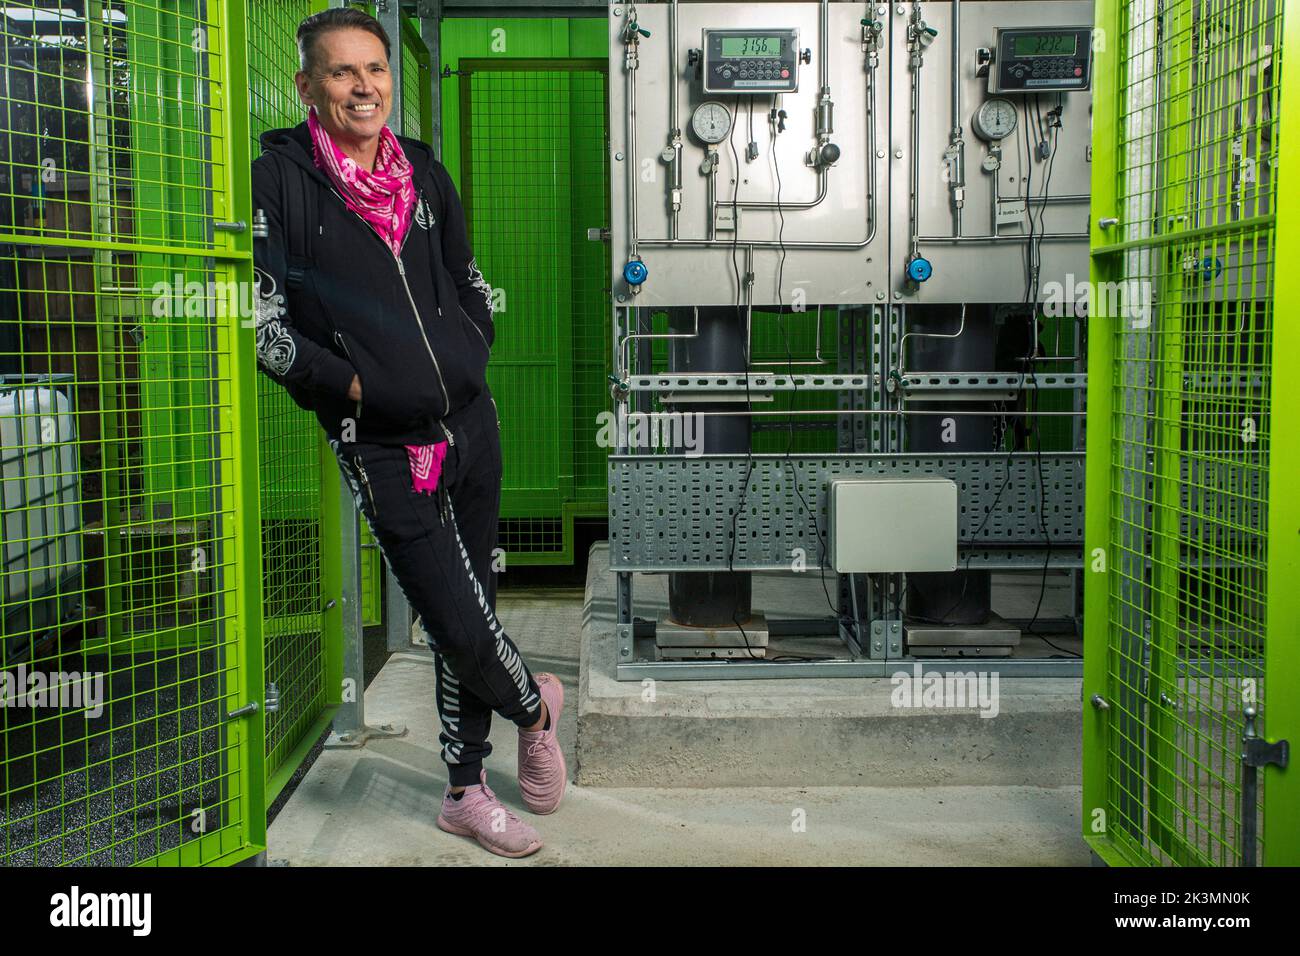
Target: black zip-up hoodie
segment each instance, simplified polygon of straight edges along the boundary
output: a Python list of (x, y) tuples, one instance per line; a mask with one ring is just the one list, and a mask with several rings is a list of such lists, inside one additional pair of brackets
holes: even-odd
[[(260, 139), (264, 152), (252, 165), (253, 206), (266, 214), (268, 237), (254, 239), (254, 261), (257, 284), (257, 350), (259, 367), (284, 386), (299, 406), (313, 411), (330, 438), (380, 444), (424, 444), (445, 439), (440, 420), (470, 403), (485, 387), (485, 372), (494, 335), (490, 288), (478, 269), (468, 242), (463, 207), (448, 173), (426, 144), (403, 137), (398, 139), (412, 166), (417, 205), (398, 258), (368, 223), (347, 207), (327, 176), (313, 164), (310, 134), (305, 122), (293, 128), (267, 131)], [(291, 244), (282, 215), (284, 189), (302, 189), (291, 177), (306, 177), (315, 185), (317, 234), (310, 237), (310, 254), (290, 263)], [(362, 401), (351, 401), (347, 395), (354, 373), (361, 381)], [(288, 283), (291, 267), (297, 281)]]

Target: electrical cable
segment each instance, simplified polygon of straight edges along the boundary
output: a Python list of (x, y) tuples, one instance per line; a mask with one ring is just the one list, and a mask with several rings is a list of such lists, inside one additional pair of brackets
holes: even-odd
[[(731, 262), (736, 282), (736, 301), (735, 308), (737, 321), (742, 327), (744, 322), (741, 310), (743, 287), (736, 259), (739, 227), (738, 208), (738, 195), (740, 176), (739, 155), (735, 147), (734, 136), (740, 115), (740, 96), (736, 95), (734, 104), (735, 116), (729, 130), (728, 141), (733, 157), (733, 208)], [(734, 561), (737, 537), (737, 520), (747, 501), (747, 494), (753, 466), (752, 441), (752, 415), (746, 415), (747, 426), (750, 432), (746, 456), (746, 470), (742, 486), (741, 499), (732, 514), (732, 529), (728, 559), (728, 572), (735, 574)], [(746, 409), (752, 411), (748, 372), (749, 362), (748, 347), (742, 349), (742, 375), (745, 381)], [(755, 655), (739, 616), (739, 608), (733, 611), (733, 622), (739, 630), (750, 658), (756, 660), (766, 659)]]
[[(779, 117), (775, 104), (769, 116), (769, 125), (773, 130), (769, 155), (776, 184), (776, 205), (779, 219), (778, 244), (780, 251), (777, 280), (777, 320), (784, 342), (787, 360), (787, 372), (793, 385), (792, 406), (797, 401), (798, 387), (794, 372), (793, 359), (788, 330), (783, 320), (784, 301), (783, 292), (783, 273), (787, 252), (783, 242), (785, 223), (783, 207), (781, 200), (782, 184), (776, 152), (776, 141), (779, 130), (775, 125)], [(791, 477), (793, 486), (806, 513), (810, 516), (820, 549), (819, 566), (819, 576), (823, 591), (833, 615), (842, 623), (848, 618), (836, 605), (830, 596), (825, 574), (828, 549), (814, 510), (810, 508), (797, 481), (791, 458), (794, 438), (794, 418), (789, 421), (788, 436), (784, 463)], [(817, 319), (820, 324), (820, 308)], [(858, 624), (854, 621), (855, 630)]]
[[(996, 510), (1001, 498), (1011, 481), (1011, 465), (1016, 445), (1014, 433), (1007, 449), (1004, 465), (1005, 472), (1004, 479), (1000, 487), (980, 524), (971, 537), (967, 556), (963, 569), (963, 584), (957, 599), (949, 609), (937, 619), (926, 618), (920, 615), (909, 615), (912, 619), (931, 624), (947, 626), (946, 619), (960, 606), (966, 595), (970, 578), (970, 564), (973, 557), (976, 542)], [(1007, 431), (1005, 424), (1006, 415), (1004, 408), (999, 408), (1000, 416), (1004, 422), (1002, 436), (1005, 443)], [(896, 611), (901, 607), (902, 595), (896, 600)], [(906, 585), (902, 593), (906, 593)], [(998, 402), (999, 407), (1004, 403)]]
[[(740, 175), (739, 154), (735, 147), (734, 134), (737, 122), (733, 122), (727, 139), (733, 156), (735, 176), (733, 183), (733, 232), (731, 252), (731, 261), (736, 284), (736, 317), (739, 324), (745, 324), (742, 311), (743, 287), (736, 259), (738, 248), (738, 194)], [(745, 509), (754, 462), (753, 447), (752, 414), (745, 416), (750, 432), (746, 458), (746, 466), (740, 501), (732, 513), (731, 536), (728, 558), (728, 572), (735, 574), (734, 562), (738, 528), (737, 523), (739, 514)], [(789, 661), (812, 662), (833, 660), (825, 657), (806, 657), (787, 655), (772, 658), (756, 655), (736, 609), (733, 613), (733, 621), (740, 633), (750, 659), (755, 662), (780, 663)], [(748, 371), (750, 357), (747, 345), (743, 352), (743, 366), (742, 373), (745, 381), (746, 411), (752, 411), (752, 401)], [(740, 113), (740, 99), (737, 95), (735, 102), (735, 112), (737, 121)], [(784, 224), (784, 218), (780, 203), (778, 186), (778, 212)]]
[[(776, 184), (776, 206), (779, 220), (778, 243), (780, 254), (777, 277), (777, 322), (782, 335), (787, 357), (787, 371), (793, 385), (792, 405), (797, 398), (798, 390), (797, 381), (794, 376), (793, 356), (787, 327), (783, 319), (784, 310), (783, 277), (787, 251), (783, 242), (785, 219), (781, 195), (783, 187), (776, 150), (777, 138), (782, 127), (781, 112), (776, 109), (775, 97), (773, 107), (769, 114), (769, 124), (771, 139), (769, 157)], [(810, 517), (820, 546), (819, 577), (822, 589), (832, 613), (842, 626), (849, 619), (837, 608), (830, 596), (825, 577), (825, 559), (827, 552), (825, 540), (818, 523), (816, 514), (809, 506), (798, 483), (791, 458), (794, 438), (794, 421), (792, 417), (789, 424), (784, 464), (803, 508)], [(833, 658), (819, 658), (826, 661)]]
[[(1041, 415), (1034, 424), (1036, 470), (1039, 484), (1039, 525), (1044, 538), (1045, 554), (1040, 581), (1040, 591), (1034, 612), (1025, 630), (1031, 634), (1042, 610), (1053, 548), (1053, 542), (1046, 521), (1046, 500), (1045, 479), (1042, 463)], [(1041, 259), (1042, 236), (1046, 234), (1044, 220), (1050, 194), (1050, 184), (1058, 144), (1062, 103), (1059, 94), (1057, 105), (1048, 115), (1045, 140), (1048, 144), (1047, 166), (1039, 204), (1038, 233), (1038, 255)], [(1036, 371), (1037, 355), (1037, 287), (1033, 296), (1034, 308), (1030, 317), (1032, 341), (1036, 344), (1028, 359), (1028, 372), (1033, 388), (1035, 412), (1039, 411), (1041, 396), (1037, 389)], [(1042, 635), (1036, 635), (1056, 651), (1075, 657), (1082, 656), (1060, 647)], [(1038, 107), (1036, 96), (1036, 112)]]

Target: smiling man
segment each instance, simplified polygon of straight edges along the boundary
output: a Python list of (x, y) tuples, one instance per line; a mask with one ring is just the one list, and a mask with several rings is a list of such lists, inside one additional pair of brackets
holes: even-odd
[(496, 617), (493, 560), (499, 518), (501, 455), (496, 407), (484, 377), (494, 335), (490, 289), (479, 271), (468, 242), (463, 208), (450, 177), (426, 144), (394, 135), (387, 127), (392, 93), (389, 38), (377, 20), (353, 8), (333, 8), (305, 19), (296, 32), (302, 67), (294, 79), (308, 119), (294, 128), (268, 131), (262, 138), (264, 153), (253, 165), (254, 202), (265, 220), (265, 235), (255, 239), (258, 365), (318, 418), (356, 500), (397, 580), (420, 616), (433, 650), (442, 750), (449, 781), (436, 825), (449, 832), (473, 838), (494, 854), (526, 857), (542, 846), (536, 831), (505, 808), (488, 787), (483, 766), (493, 710), (519, 727), (518, 781), (525, 805), (539, 815), (555, 811), (566, 787), (566, 765), (556, 737), (564, 690), (554, 674), (532, 675)]

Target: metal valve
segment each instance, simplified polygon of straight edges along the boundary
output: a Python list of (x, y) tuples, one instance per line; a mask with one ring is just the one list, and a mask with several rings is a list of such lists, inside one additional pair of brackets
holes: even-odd
[(644, 263), (638, 259), (628, 260), (623, 269), (623, 275), (626, 282), (636, 291), (640, 285), (644, 283), (648, 277), (648, 270)]
[(611, 395), (615, 401), (622, 402), (626, 400), (631, 391), (630, 384), (626, 381), (613, 374), (609, 374), (607, 377), (610, 383), (610, 387)]
[(841, 149), (837, 144), (829, 142), (810, 151), (807, 161), (809, 165), (819, 168), (831, 166), (841, 157)]
[(916, 255), (909, 260), (906, 267), (906, 274), (912, 282), (919, 284), (928, 280), (933, 275), (933, 268), (931, 262), (923, 256)]

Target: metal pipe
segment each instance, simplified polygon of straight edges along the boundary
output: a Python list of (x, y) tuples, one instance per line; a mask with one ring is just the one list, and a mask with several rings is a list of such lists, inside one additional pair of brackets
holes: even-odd
[[(981, 236), (919, 236), (914, 240), (918, 243), (981, 243), (1004, 242), (1022, 243), (1029, 241), (1029, 237), (1025, 235), (1015, 236), (998, 234)], [(1033, 240), (1054, 241), (1052, 240), (1069, 241), (1085, 240), (1089, 238), (1089, 233), (1044, 233), (1033, 236)]]
[(625, 157), (630, 183), (630, 248), (631, 258), (637, 258), (638, 248), (638, 229), (637, 210), (638, 206), (636, 162), (636, 75), (638, 64), (638, 34), (634, 31), (629, 31), (627, 27), (635, 22), (635, 6), (629, 4), (624, 32), (625, 52), (625, 80), (629, 105), (628, 116), (628, 152)]
[[(959, 328), (952, 334), (944, 333), (907, 332), (900, 338), (898, 346), (899, 367), (899, 375), (906, 374), (906, 355), (904, 344), (909, 337), (940, 339), (959, 339), (965, 331), (967, 305), (964, 301), (961, 305)], [(902, 397), (906, 400), (906, 394)]]
[(659, 339), (692, 338), (697, 337), (699, 333), (699, 321), (698, 306), (694, 306), (693, 311), (695, 327), (692, 333), (630, 333), (620, 338), (618, 346), (618, 364), (619, 378), (626, 378), (630, 364), (630, 353), (627, 347), (632, 339)]
[(960, 137), (962, 124), (961, 109), (961, 89), (959, 63), (960, 59), (960, 5), (959, 0), (952, 0), (951, 6), (952, 58), (952, 79), (951, 104), (952, 126), (951, 133), (956, 137)]
[(911, 155), (910, 160), (909, 205), (909, 257), (915, 257), (918, 253), (919, 211), (919, 144), (920, 73), (923, 63), (923, 48), (919, 39), (920, 5), (914, 2), (910, 28), (913, 49), (909, 58), (911, 79), (910, 98)]
[(961, 85), (960, 56), (960, 0), (952, 0), (951, 6), (952, 56), (951, 72), (952, 76), (952, 127), (950, 133), (950, 146), (957, 151), (954, 158), (953, 207), (954, 235), (962, 236), (962, 206), (964, 202), (965, 176), (965, 145), (962, 136)]
[(829, 0), (821, 0), (820, 9), (819, 37), (820, 55), (820, 86), (825, 90), (829, 85), (828, 46), (829, 24)]
[[(814, 200), (801, 202), (781, 202), (778, 207), (784, 211), (812, 208), (822, 203), (827, 194), (827, 171), (825, 166), (818, 170), (819, 186), (819, 191), (817, 196)], [(741, 208), (777, 209), (779, 204), (774, 201), (738, 201), (734, 205)], [(724, 201), (721, 205), (730, 206), (734, 204), (729, 201)]]
[(718, 159), (716, 154), (710, 168), (706, 183), (707, 202), (709, 210), (709, 219), (707, 227), (708, 239), (711, 243), (716, 240), (716, 210), (717, 206), (716, 195), (716, 176), (718, 164)]
[(679, 215), (683, 186), (681, 129), (679, 119), (679, 95), (678, 91), (679, 79), (678, 48), (678, 0), (673, 0), (669, 10), (670, 22), (670, 75), (669, 79), (670, 101), (670, 140), (674, 150), (671, 207), (670, 236), (677, 239), (679, 227)]

